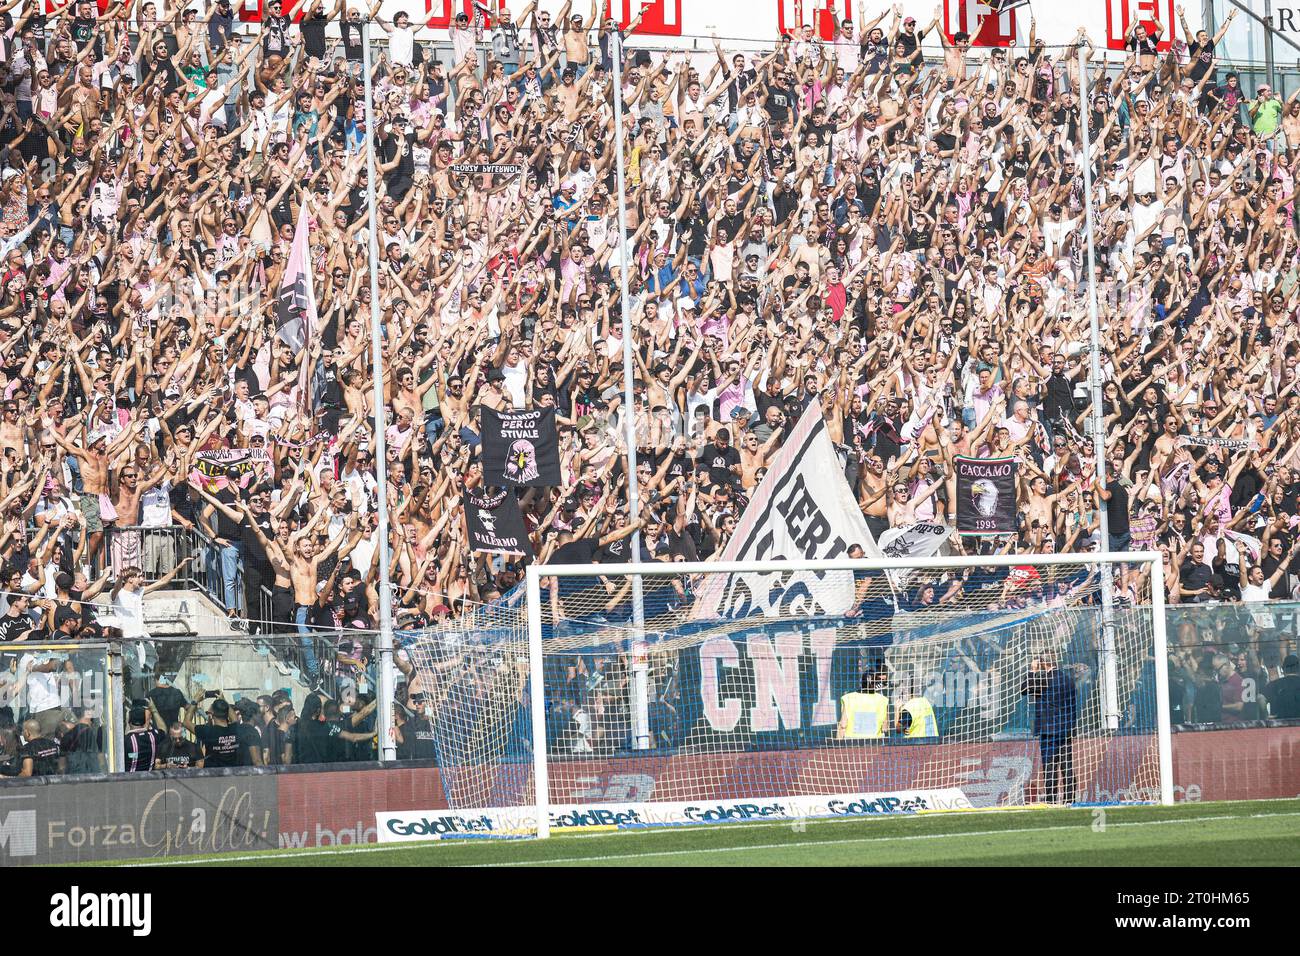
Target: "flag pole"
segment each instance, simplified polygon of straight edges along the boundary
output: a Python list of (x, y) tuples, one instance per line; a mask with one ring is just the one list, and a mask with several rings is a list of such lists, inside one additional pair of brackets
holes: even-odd
[[(628, 282), (630, 264), (628, 247), (625, 174), (622, 81), (623, 40), (620, 27), (610, 33), (613, 68), (616, 167), (619, 217), (617, 234), (620, 250), (620, 269), (619, 276), (624, 388), (623, 402), (627, 463), (627, 482), (630, 522), (635, 524), (640, 518), (637, 476), (637, 452), (633, 376), (634, 363)], [(650, 748), (649, 717), (648, 661), (645, 640), (643, 582), (640, 575), (632, 575), (633, 590), (632, 681), (632, 727), (633, 749), (644, 750)], [(630, 560), (633, 565), (640, 564), (641, 535), (639, 528), (633, 531), (630, 546)]]
[(383, 345), (379, 304), (376, 198), (377, 185), (374, 151), (376, 129), (373, 102), (372, 66), (370, 43), (371, 24), (369, 18), (363, 22), (363, 76), (366, 131), (368, 250), (370, 297), (370, 328), (374, 422), (374, 454), (377, 488), (379, 575), (378, 593), (380, 626), (375, 647), (378, 662), (377, 721), (380, 761), (392, 761), (397, 758), (393, 724), (393, 702), (394, 698), (392, 592), (390, 577), (391, 564), (387, 491), (386, 444), (386, 419), (383, 386)]
[[(1101, 499), (1100, 492), (1106, 485), (1106, 434), (1102, 406), (1101, 353), (1095, 259), (1092, 166), (1089, 123), (1090, 119), (1089, 85), (1084, 44), (1081, 40), (1077, 50), (1080, 88), (1079, 114), (1083, 153), (1082, 162), (1084, 195), (1090, 331), (1090, 370), (1091, 426), (1095, 460), (1094, 481), (1098, 492), (1099, 552), (1104, 555), (1110, 552), (1108, 502)], [(1113, 566), (1104, 562), (1101, 566), (1102, 632), (1101, 636), (1102, 696), (1102, 712), (1106, 726), (1110, 730), (1118, 729), (1120, 716), (1118, 696), (1118, 668), (1115, 641)]]

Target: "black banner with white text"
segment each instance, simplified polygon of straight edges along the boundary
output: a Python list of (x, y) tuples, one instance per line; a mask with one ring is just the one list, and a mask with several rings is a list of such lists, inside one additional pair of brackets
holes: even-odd
[(1017, 463), (1013, 458), (983, 459), (955, 457), (957, 488), (957, 532), (966, 535), (993, 535), (1012, 534), (1016, 533), (1017, 503)]
[(484, 481), (488, 486), (522, 487), (558, 486), (562, 483), (555, 407), (515, 411), (501, 411), (482, 407), (481, 428)]
[(522, 554), (532, 558), (533, 552), (517, 499), (508, 488), (479, 488), (474, 490), (466, 489), (463, 497), (468, 535), (472, 550), (505, 554)]

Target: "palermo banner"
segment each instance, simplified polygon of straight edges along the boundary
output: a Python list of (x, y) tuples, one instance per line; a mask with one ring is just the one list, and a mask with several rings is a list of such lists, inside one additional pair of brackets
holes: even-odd
[[(860, 545), (868, 558), (882, 556), (841, 469), (817, 402), (810, 405), (784, 443), (745, 510), (721, 558), (722, 562), (830, 559), (845, 555), (851, 545)], [(813, 573), (791, 576), (757, 571), (712, 577), (703, 586), (692, 615), (697, 619), (743, 617), (758, 612), (777, 617), (785, 608), (798, 614), (844, 614), (854, 604), (854, 581), (851, 572)]]
[(499, 411), (483, 406), (481, 416), (481, 429), (484, 482), (490, 486), (519, 487), (539, 487), (562, 485), (555, 408), (509, 411)]
[(463, 499), (467, 528), (472, 550), (513, 555), (522, 554), (531, 558), (533, 554), (517, 499), (512, 491), (502, 488), (485, 489), (481, 487), (473, 490), (465, 489)]
[(1013, 534), (1017, 531), (1017, 462), (1014, 458), (984, 459), (954, 457), (957, 483), (957, 532), (964, 535), (990, 535)]

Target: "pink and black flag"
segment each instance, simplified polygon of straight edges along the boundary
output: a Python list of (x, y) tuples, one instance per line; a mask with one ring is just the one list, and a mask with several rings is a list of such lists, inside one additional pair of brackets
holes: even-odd
[(299, 386), (301, 401), (306, 402), (308, 384), (311, 372), (308, 351), (318, 324), (309, 250), (308, 214), (305, 205), (300, 209), (292, 246), (276, 305), (277, 335), (301, 356)]

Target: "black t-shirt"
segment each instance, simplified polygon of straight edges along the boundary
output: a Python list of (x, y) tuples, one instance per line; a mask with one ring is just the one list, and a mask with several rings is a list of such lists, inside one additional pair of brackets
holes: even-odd
[(1213, 576), (1210, 567), (1201, 562), (1193, 562), (1189, 559), (1184, 565), (1180, 577), (1180, 586), (1187, 591), (1195, 591), (1206, 586), (1211, 583)]
[(732, 484), (737, 477), (731, 472), (731, 467), (740, 464), (740, 455), (734, 446), (730, 445), (719, 447), (715, 442), (702, 448), (700, 461), (708, 469), (710, 480), (716, 484)]
[(174, 512), (192, 524), (196, 518), (195, 504), (190, 496), (187, 483), (181, 483), (172, 487), (168, 493), (170, 505)]
[(304, 51), (308, 57), (314, 56), (323, 61), (326, 55), (325, 28), (329, 21), (323, 11), (318, 11), (313, 16), (302, 19), (299, 26), (302, 34)]
[(740, 212), (730, 215), (722, 215), (718, 217), (717, 222), (718, 228), (720, 232), (725, 230), (726, 234), (733, 239), (738, 235), (745, 222), (745, 218)]
[(270, 214), (273, 222), (278, 228), (295, 221), (294, 209), (290, 200), (291, 193), (287, 192), (276, 204), (270, 207)]
[(195, 737), (203, 749), (205, 767), (231, 767), (239, 765), (239, 742), (236, 727), (229, 725), (221, 726), (210, 724), (195, 727)]
[(331, 733), (330, 725), (315, 719), (299, 721), (296, 726), (294, 763), (299, 764), (339, 762), (344, 759), (343, 742), (341, 738)]
[(1219, 595), (1220, 600), (1240, 601), (1240, 565), (1236, 562), (1221, 560), (1216, 557), (1213, 561), (1213, 569), (1217, 578), (1216, 582), (1219, 586)]
[(38, 737), (26, 743), (19, 751), (21, 759), (32, 759), (33, 763), (32, 776), (53, 775), (59, 773), (59, 759), (62, 749), (58, 741), (45, 737)]
[(345, 20), (340, 25), (341, 37), (345, 50), (346, 59), (351, 62), (361, 62), (363, 58), (362, 36), (360, 23)]
[(903, 55), (906, 62), (915, 65), (920, 63), (922, 56), (920, 44), (925, 35), (925, 31), (920, 31), (910, 34), (901, 30), (894, 39), (895, 44), (903, 47)]
[(251, 754), (254, 747), (260, 749), (263, 745), (262, 735), (259, 729), (253, 724), (241, 722), (235, 725), (235, 729), (238, 742), (238, 762), (240, 766), (248, 766), (257, 765)]
[(334, 409), (339, 409), (343, 407), (343, 394), (341, 385), (338, 380), (338, 368), (333, 365), (322, 365), (322, 371), (323, 385), (320, 400), (323, 407)]
[(0, 618), (0, 643), (7, 643), (12, 642), (34, 627), (31, 620), (26, 614), (11, 615), (7, 613)]
[[(241, 528), (241, 537), (244, 548), (244, 561), (253, 563), (263, 572), (263, 576), (267, 576), (266, 572), (270, 567), (269, 560), (264, 547), (251, 525), (245, 524)], [(254, 512), (253, 519), (257, 526), (268, 540), (274, 540), (274, 533), (270, 512), (265, 511), (260, 514)]]
[(798, 196), (790, 189), (780, 185), (773, 193), (773, 218), (776, 225), (783, 225), (791, 218), (798, 207)]
[(1222, 699), (1220, 685), (1217, 681), (1211, 680), (1199, 685), (1195, 697), (1194, 721), (1198, 723), (1218, 723), (1222, 716)]
[(727, 100), (728, 112), (733, 113), (737, 111), (741, 104), (740, 99), (741, 92), (756, 82), (756, 72), (751, 69), (746, 69), (739, 72), (729, 72), (731, 79), (727, 87)]
[(153, 770), (160, 762), (160, 752), (162, 744), (162, 735), (155, 729), (146, 727), (130, 729), (125, 736), (125, 772), (145, 772)]
[(796, 275), (786, 276), (782, 283), (783, 294), (789, 299), (793, 299), (812, 286), (811, 276), (801, 279)]
[(676, 228), (680, 239), (686, 243), (689, 257), (702, 259), (707, 248), (708, 230), (709, 223), (702, 216), (688, 217), (679, 221)]
[(626, 563), (630, 560), (631, 548), (631, 535), (614, 541), (599, 550), (597, 559), (601, 563)]
[(1112, 481), (1107, 485), (1112, 497), (1106, 502), (1109, 533), (1116, 536), (1124, 535), (1130, 533), (1129, 510), (1129, 495), (1127, 489), (1117, 481)]
[[(665, 478), (668, 482), (680, 477), (690, 477), (692, 466), (690, 456), (683, 454), (672, 454), (672, 462), (668, 468)], [(655, 463), (656, 469), (664, 464), (661, 457)]]
[(1191, 60), (1188, 70), (1190, 78), (1195, 82), (1199, 82), (1205, 75), (1213, 70), (1214, 62), (1214, 46), (1212, 42), (1205, 43), (1193, 42), (1188, 46), (1188, 54)]
[(560, 545), (556, 550), (552, 562), (558, 564), (592, 564), (598, 547), (597, 542), (593, 537), (586, 537)]
[(789, 141), (773, 142), (767, 151), (767, 161), (769, 166), (773, 168), (779, 166), (790, 168), (794, 162), (794, 148)]
[(154, 60), (148, 68), (150, 74), (153, 79), (162, 79), (164, 90), (169, 93), (180, 86), (180, 78), (170, 59)]
[(261, 732), (263, 743), (265, 760), (267, 765), (281, 765), (287, 762), (285, 758), (287, 745), (292, 741), (292, 728), (281, 730), (278, 724), (273, 721)]
[(177, 721), (181, 710), (188, 704), (185, 695), (173, 686), (156, 686), (146, 694), (147, 698), (153, 701), (163, 720), (168, 727)]
[[(233, 542), (242, 538), (243, 531), (241, 523), (231, 519), (221, 508), (213, 508), (217, 536), (227, 542)], [(238, 501), (237, 495), (227, 487), (218, 490), (214, 497), (229, 508), (234, 508)]]
[(900, 431), (903, 423), (900, 419), (891, 419), (883, 415), (878, 415), (876, 420), (877, 426), (871, 437), (871, 444), (874, 451), (886, 464), (892, 459), (900, 456), (902, 448)]
[(401, 726), (402, 743), (397, 746), (397, 756), (398, 760), (432, 759), (436, 756), (435, 751), (433, 730), (428, 720), (420, 714)]
[(1300, 676), (1292, 674), (1273, 680), (1266, 686), (1264, 693), (1269, 705), (1271, 718), (1291, 719), (1300, 718)]
[(158, 760), (157, 766), (174, 769), (189, 769), (196, 766), (201, 756), (198, 748), (194, 743), (183, 738), (177, 742), (173, 742), (169, 736), (162, 744)]
[(78, 17), (73, 20), (72, 38), (79, 52), (83, 50), (94, 41), (97, 56), (102, 56), (103, 41), (95, 36), (95, 26), (97, 21), (93, 18), (82, 18)]
[(1143, 55), (1155, 55), (1158, 48), (1158, 39), (1149, 35), (1141, 39), (1134, 35), (1125, 42), (1125, 49), (1131, 50)]
[(766, 108), (774, 123), (782, 123), (786, 122), (795, 106), (796, 93), (792, 88), (781, 85), (771, 87), (766, 104)]
[(407, 126), (395, 126), (390, 135), (381, 140), (379, 144), (382, 157), (385, 165), (398, 156), (398, 164), (388, 174), (389, 181), (393, 182), (406, 178), (412, 178), (414, 173), (413, 150), (417, 137)]

